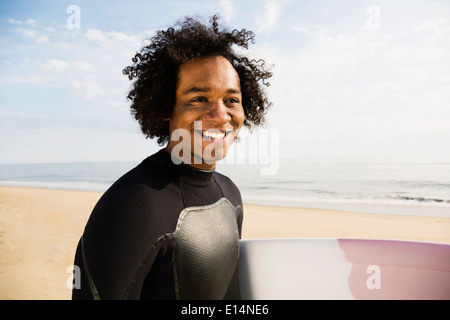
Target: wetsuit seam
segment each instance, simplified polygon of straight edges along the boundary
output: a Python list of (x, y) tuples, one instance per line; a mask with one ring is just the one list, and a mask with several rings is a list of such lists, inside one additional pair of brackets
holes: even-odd
[(128, 300), (129, 296), (134, 288), (135, 285), (138, 277), (141, 273), (143, 268), (147, 263), (150, 258), (151, 255), (157, 248), (158, 243), (163, 240), (168, 234), (164, 234), (157, 239), (152, 246), (152, 247), (149, 251), (146, 256), (140, 264), (133, 278), (129, 284), (125, 293), (123, 297), (124, 300)]
[(81, 238), (81, 246), (83, 265), (85, 270), (91, 293), (95, 301), (96, 300), (101, 300), (100, 296), (97, 289), (89, 269), (87, 258), (85, 252), (85, 248), (83, 236)]
[(182, 180), (182, 176), (180, 176), (179, 181), (179, 188), (181, 193), (183, 205), (185, 209), (187, 207), (186, 204), (184, 192), (182, 186), (183, 181)]
[(223, 191), (221, 186), (220, 185), (217, 181), (215, 177), (213, 175), (213, 179), (216, 185), (219, 187), (222, 197), (225, 197), (226, 198)]

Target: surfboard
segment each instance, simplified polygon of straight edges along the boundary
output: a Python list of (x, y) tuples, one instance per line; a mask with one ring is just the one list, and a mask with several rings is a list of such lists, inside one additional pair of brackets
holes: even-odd
[(379, 299), (396, 300), (435, 299), (450, 300), (450, 245), (419, 242), (380, 240), (342, 239), (289, 239), (280, 239), (240, 240), (239, 277), (242, 298), (251, 300), (330, 299), (357, 299), (366, 300)]

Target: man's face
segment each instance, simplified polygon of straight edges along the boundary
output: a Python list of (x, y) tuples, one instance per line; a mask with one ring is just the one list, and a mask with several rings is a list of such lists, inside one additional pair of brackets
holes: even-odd
[[(188, 163), (192, 166), (202, 169), (215, 169), (215, 161), (225, 157), (228, 149), (238, 134), (245, 119), (239, 78), (237, 72), (228, 60), (221, 56), (207, 57), (195, 58), (181, 65), (179, 70), (175, 104), (172, 115), (169, 120), (169, 131), (171, 139), (167, 147), (167, 151), (178, 153), (181, 146), (183, 155), (183, 161)], [(180, 131), (184, 141), (179, 142)], [(175, 135), (179, 138), (174, 139)]]

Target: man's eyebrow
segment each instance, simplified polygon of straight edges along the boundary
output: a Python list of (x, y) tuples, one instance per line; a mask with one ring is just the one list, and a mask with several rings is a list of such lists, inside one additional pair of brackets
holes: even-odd
[(238, 89), (229, 89), (228, 88), (227, 93), (232, 93), (239, 94), (242, 92)]
[(210, 92), (211, 90), (211, 88), (207, 87), (195, 87), (195, 86), (183, 92), (184, 96), (185, 95), (192, 93), (205, 92)]
[[(182, 93), (185, 95), (192, 93), (206, 92), (210, 92), (212, 88), (208, 87), (198, 87), (194, 86), (187, 90)], [(239, 94), (242, 92), (238, 89), (235, 89), (231, 88), (227, 90), (227, 93), (232, 93)]]

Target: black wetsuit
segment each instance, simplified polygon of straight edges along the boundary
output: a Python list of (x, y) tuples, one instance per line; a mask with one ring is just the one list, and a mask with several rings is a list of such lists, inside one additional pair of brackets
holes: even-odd
[(214, 171), (208, 172), (197, 170), (184, 164), (176, 165), (172, 162), (170, 154), (163, 149), (145, 160), (114, 183), (99, 200), (92, 212), (76, 250), (75, 261), (81, 272), (81, 289), (73, 289), (72, 299), (240, 299), (237, 264), (239, 251), (238, 240), (241, 234), (242, 220), (242, 200), (238, 189), (230, 179)]

